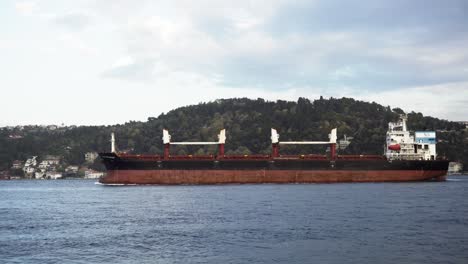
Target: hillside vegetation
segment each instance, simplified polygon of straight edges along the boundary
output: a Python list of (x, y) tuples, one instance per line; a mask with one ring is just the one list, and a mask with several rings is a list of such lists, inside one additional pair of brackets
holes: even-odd
[[(262, 99), (253, 100), (244, 98), (237, 99), (221, 99), (212, 102), (178, 108), (157, 117), (149, 117), (146, 122), (131, 121), (122, 125), (102, 126), (60, 127), (53, 130), (37, 126), (31, 126), (0, 129), (0, 170), (9, 168), (13, 160), (25, 160), (28, 156), (61, 155), (67, 164), (82, 164), (84, 160), (83, 153), (93, 151), (101, 152), (110, 150), (110, 132), (116, 132), (118, 150), (136, 153), (162, 154), (162, 128), (168, 128), (174, 141), (217, 141), (216, 137), (220, 129), (225, 128), (227, 132), (226, 153), (246, 154), (253, 153), (270, 153), (271, 144), (270, 137), (270, 128), (276, 128), (280, 135), (280, 140), (328, 140), (328, 134), (332, 128), (338, 128), (338, 138), (342, 138), (344, 134), (355, 138), (343, 154), (382, 154), (388, 122), (396, 120), (403, 111), (374, 103), (359, 101), (350, 98), (310, 100), (302, 97), (295, 101), (266, 101)], [(418, 131), (431, 130), (438, 131), (437, 135), (439, 142), (437, 146), (439, 156), (445, 156), (452, 160), (461, 161), (468, 167), (468, 133), (464, 125), (435, 118), (412, 112), (408, 114), (409, 129)], [(171, 149), (172, 154), (195, 154), (216, 153), (216, 147), (177, 147)], [(324, 152), (324, 147), (291, 147), (282, 147), (281, 153), (301, 153)]]

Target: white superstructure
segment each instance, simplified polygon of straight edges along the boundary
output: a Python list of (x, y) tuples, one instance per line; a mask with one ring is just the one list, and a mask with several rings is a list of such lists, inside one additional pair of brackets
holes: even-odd
[(395, 122), (390, 122), (386, 137), (385, 154), (388, 160), (393, 160), (397, 159), (400, 160), (432, 160), (436, 159), (436, 135), (434, 131), (427, 131), (415, 132), (413, 136), (407, 129), (406, 122), (408, 117), (402, 115), (399, 121)]

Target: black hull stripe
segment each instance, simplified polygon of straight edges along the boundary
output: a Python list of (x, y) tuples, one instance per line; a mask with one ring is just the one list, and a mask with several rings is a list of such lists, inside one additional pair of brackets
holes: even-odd
[(380, 170), (384, 171), (389, 170), (404, 170), (443, 171), (447, 171), (449, 161), (442, 160), (430, 161), (417, 160), (407, 161), (402, 161), (372, 160), (338, 160), (334, 161), (326, 160), (303, 160), (299, 159), (285, 160), (283, 159), (265, 160), (167, 160), (157, 161), (134, 159), (122, 159), (116, 156), (105, 155), (101, 155), (107, 170), (226, 170), (228, 171), (235, 170), (314, 170), (347, 171)]

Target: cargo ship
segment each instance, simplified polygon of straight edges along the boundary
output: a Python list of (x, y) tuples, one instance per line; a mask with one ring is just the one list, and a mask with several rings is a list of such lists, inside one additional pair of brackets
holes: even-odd
[[(406, 117), (402, 116), (399, 121), (389, 123), (389, 128), (387, 134), (384, 155), (337, 155), (337, 129), (333, 129), (329, 135), (329, 139), (325, 141), (279, 141), (279, 135), (275, 129), (271, 129), (271, 137), (272, 147), (271, 154), (265, 155), (225, 155), (224, 150), (226, 139), (226, 132), (223, 128), (219, 134), (217, 142), (172, 142), (168, 129), (163, 129), (164, 154), (160, 155), (139, 155), (116, 152), (114, 134), (111, 135), (111, 152), (98, 153), (107, 170), (107, 174), (98, 181), (103, 184), (158, 184), (162, 185), (201, 184), (247, 184), (270, 183), (327, 183), (350, 182), (394, 182), (417, 181), (444, 181), (447, 173), (449, 161), (437, 158), (435, 132), (428, 131), (411, 133), (406, 126)], [(170, 150), (171, 145), (218, 145), (218, 153), (211, 155), (171, 155)], [(302, 155), (280, 155), (280, 145), (328, 145), (328, 153), (321, 155), (314, 154)]]

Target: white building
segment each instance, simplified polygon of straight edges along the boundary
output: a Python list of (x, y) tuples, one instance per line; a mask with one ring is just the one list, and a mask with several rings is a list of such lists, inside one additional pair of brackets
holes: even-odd
[(46, 174), (45, 178), (48, 179), (60, 179), (62, 178), (62, 174), (58, 172), (52, 171), (48, 171), (50, 172), (46, 172)]
[(353, 139), (353, 137), (348, 137), (345, 135), (344, 134), (344, 139), (342, 139), (338, 140), (338, 148), (341, 150), (343, 150), (347, 148), (350, 144)]
[(36, 173), (35, 171), (34, 178), (37, 179), (44, 179), (46, 175), (46, 173), (41, 171), (37, 171)]
[(37, 164), (37, 156), (34, 156), (26, 160), (25, 165), (23, 166), (28, 167), (35, 167)]
[(30, 175), (32, 176), (36, 170), (34, 167), (24, 167), (23, 171), (24, 171), (25, 174)]
[(449, 163), (448, 172), (450, 174), (454, 174), (461, 173), (463, 169), (463, 164), (460, 162), (451, 162)]
[(39, 169), (43, 170), (47, 170), (50, 166), (48, 162), (44, 160), (44, 161), (41, 162), (38, 166)]
[(85, 154), (85, 158), (86, 162), (93, 163), (96, 159), (98, 157), (98, 153), (96, 152), (88, 152), (86, 153)]
[(28, 177), (32, 177), (34, 174), (36, 170), (35, 166), (37, 165), (37, 156), (30, 157), (32, 158), (27, 159), (24, 165), (23, 170), (26, 176)]
[(50, 165), (58, 165), (60, 164), (60, 160), (61, 158), (57, 156), (50, 155), (46, 155), (42, 162), (46, 162)]
[(79, 169), (79, 166), (69, 165), (71, 166), (69, 166), (65, 168), (65, 172), (70, 173), (77, 173)]
[(102, 172), (100, 172), (92, 170), (86, 170), (85, 173), (85, 179), (97, 179), (103, 176), (105, 174)]
[(10, 168), (15, 169), (22, 169), (23, 167), (23, 163), (19, 160), (15, 160), (14, 162), (13, 160), (12, 167)]

